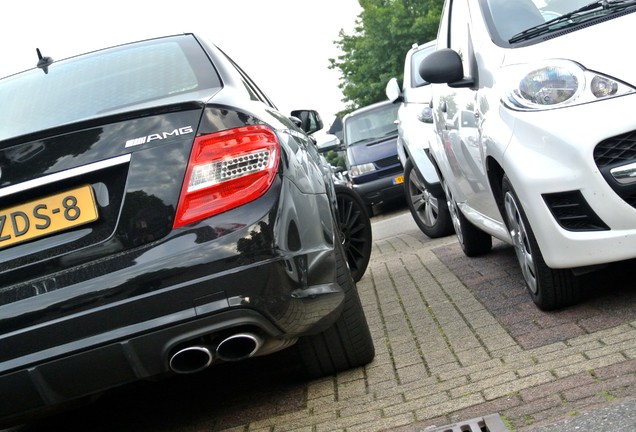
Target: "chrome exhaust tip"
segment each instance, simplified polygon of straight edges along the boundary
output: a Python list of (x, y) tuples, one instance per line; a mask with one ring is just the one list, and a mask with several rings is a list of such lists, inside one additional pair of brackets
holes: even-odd
[(213, 360), (213, 355), (209, 348), (205, 346), (189, 346), (178, 351), (170, 357), (169, 366), (172, 371), (179, 374), (186, 374), (195, 373), (203, 370), (210, 366)]
[(226, 361), (239, 361), (251, 357), (256, 354), (263, 344), (263, 341), (261, 337), (252, 333), (238, 333), (222, 340), (218, 345), (216, 349), (216, 354), (219, 359)]

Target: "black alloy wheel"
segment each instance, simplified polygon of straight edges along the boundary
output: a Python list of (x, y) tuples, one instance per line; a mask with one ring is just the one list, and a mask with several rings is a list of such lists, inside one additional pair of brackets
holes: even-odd
[(337, 214), (343, 247), (345, 256), (355, 282), (359, 281), (366, 271), (370, 258), (372, 247), (372, 229), (369, 215), (367, 211), (367, 206), (360, 197), (357, 192), (344, 185), (336, 184), (335, 188), (337, 200)]
[(434, 196), (426, 187), (425, 183), (420, 177), (411, 160), (407, 159), (404, 169), (405, 185), (405, 195), (408, 207), (416, 224), (424, 234), (430, 238), (437, 238), (449, 235), (453, 232), (453, 225), (450, 216), (449, 210), (445, 199)]

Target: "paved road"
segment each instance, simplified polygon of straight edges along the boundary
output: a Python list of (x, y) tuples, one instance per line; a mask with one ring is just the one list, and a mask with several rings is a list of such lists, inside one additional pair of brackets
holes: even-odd
[(394, 207), (389, 207), (382, 213), (373, 217), (372, 221), (373, 229), (373, 240), (377, 242), (398, 236), (406, 232), (418, 232), (418, 229), (409, 211), (404, 206), (398, 206)]
[(416, 227), (404, 209), (394, 209), (373, 218), (374, 245), (370, 266), (358, 286), (376, 346), (376, 359), (365, 367), (310, 382), (303, 380), (289, 352), (216, 367), (195, 375), (175, 377), (156, 383), (144, 383), (112, 391), (93, 404), (48, 420), (43, 424), (23, 428), (20, 432), (51, 431), (221, 431), (238, 432), (255, 431), (418, 432), (455, 423), (461, 424), (493, 413), (516, 432), (559, 432), (567, 430), (603, 430), (600, 425), (614, 426), (615, 416), (633, 417), (633, 401), (636, 396), (636, 276), (633, 264), (616, 266), (587, 280), (587, 296), (581, 304), (562, 311), (547, 313), (539, 311), (528, 298), (511, 248), (496, 241), (491, 254), (470, 260), (462, 253), (453, 236), (434, 240), (426, 238)]

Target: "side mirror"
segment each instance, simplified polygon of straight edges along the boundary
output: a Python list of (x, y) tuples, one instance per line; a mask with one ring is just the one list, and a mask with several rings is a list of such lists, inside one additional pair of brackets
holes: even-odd
[(464, 72), (461, 58), (458, 53), (450, 49), (446, 48), (435, 51), (428, 56), (420, 63), (419, 70), (419, 74), (426, 82), (439, 84), (445, 83), (454, 88), (463, 87), (472, 87), (475, 81), (469, 78), (464, 80)]
[(321, 118), (318, 112), (314, 110), (295, 110), (291, 112), (291, 118), (293, 122), (300, 121), (299, 127), (308, 134), (311, 134), (320, 130), (323, 128), (323, 123)]
[(391, 78), (388, 82), (386, 86), (385, 91), (387, 97), (390, 101), (394, 103), (403, 101), (402, 91), (401, 90), (398, 82), (396, 78)]

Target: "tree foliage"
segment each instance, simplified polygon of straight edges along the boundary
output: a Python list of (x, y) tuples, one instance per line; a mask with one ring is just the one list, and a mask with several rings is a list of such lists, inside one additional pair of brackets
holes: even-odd
[(341, 71), (341, 80), (339, 86), (343, 93), (343, 100), (346, 104), (346, 112), (386, 99), (385, 92), (386, 84), (390, 78), (395, 77), (402, 81), (405, 55), (414, 43), (421, 44), (434, 39), (436, 35), (442, 8), (443, 0), (359, 0), (362, 10), (356, 22), (354, 33), (350, 35), (340, 31), (338, 40), (334, 41), (341, 53), (336, 59), (329, 59), (331, 68)]

